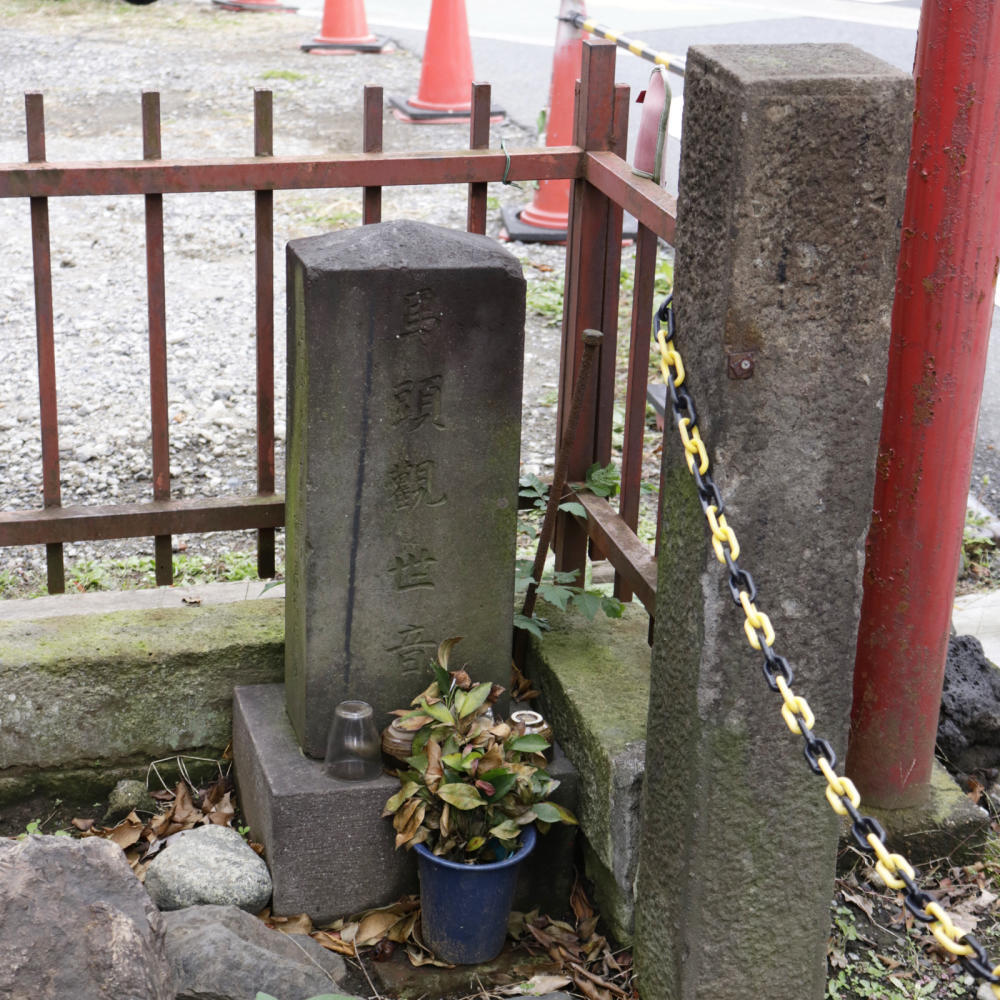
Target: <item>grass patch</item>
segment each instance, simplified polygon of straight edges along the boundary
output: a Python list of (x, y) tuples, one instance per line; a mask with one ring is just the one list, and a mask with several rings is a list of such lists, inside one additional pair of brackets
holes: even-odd
[(274, 70), (268, 70), (261, 74), (262, 79), (267, 80), (273, 80), (278, 79), (293, 82), (307, 78), (305, 74), (286, 69), (276, 69)]

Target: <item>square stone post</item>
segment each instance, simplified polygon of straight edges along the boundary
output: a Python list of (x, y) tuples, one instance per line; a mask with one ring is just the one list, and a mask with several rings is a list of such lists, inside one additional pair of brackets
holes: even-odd
[(455, 667), (467, 662), (474, 680), (509, 684), (523, 357), (524, 281), (518, 260), (487, 237), (402, 220), (292, 241), (288, 246), (288, 418), (286, 642), (286, 702), (291, 723), (306, 754), (322, 758), (334, 705), (345, 698), (371, 702), (382, 727), (390, 710), (405, 706), (433, 680), (429, 666), (442, 639), (459, 634), (465, 639), (455, 650)]
[[(676, 337), (728, 520), (742, 546), (739, 561), (760, 587), (756, 607), (770, 616), (777, 634), (773, 648), (796, 668), (795, 690), (816, 712), (816, 730), (844, 757), (866, 530), (871, 510), (912, 99), (909, 76), (850, 46), (706, 46), (688, 53), (677, 240)], [(770, 691), (761, 675), (762, 656), (747, 645), (743, 612), (731, 600), (726, 567), (716, 560), (699, 502), (673, 427), (668, 425), (662, 476), (662, 525), (637, 902), (636, 955), (643, 999), (819, 1000), (823, 995), (838, 824), (823, 795), (826, 782), (812, 774), (780, 714), (781, 696)]]

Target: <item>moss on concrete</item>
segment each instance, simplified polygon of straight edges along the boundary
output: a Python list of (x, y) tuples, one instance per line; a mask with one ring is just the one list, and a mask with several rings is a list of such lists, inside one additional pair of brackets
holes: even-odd
[[(931, 776), (929, 797), (924, 804), (907, 809), (879, 810), (863, 804), (864, 811), (878, 820), (885, 830), (890, 850), (904, 855), (910, 862), (919, 866), (946, 857), (959, 864), (970, 863), (981, 859), (990, 826), (990, 817), (983, 809), (973, 803), (942, 765), (935, 760)], [(844, 842), (853, 844), (853, 838), (845, 832)]]
[(649, 692), (648, 617), (638, 604), (626, 607), (622, 621), (599, 616), (591, 622), (578, 613), (545, 609), (552, 628), (541, 641), (534, 641), (527, 666), (528, 676), (541, 687), (543, 712), (552, 723), (559, 743), (580, 774), (579, 820), (587, 845), (587, 872), (595, 884), (596, 899), (614, 936), (623, 943), (631, 938), (640, 815), (640, 805)]
[(277, 683), (283, 674), (283, 601), (267, 600), (198, 607), (164, 608), (0, 622), (0, 795), (8, 800), (44, 790), (77, 797), (105, 788), (113, 771), (164, 756), (206, 748), (223, 749), (230, 741), (232, 689), (238, 683)]

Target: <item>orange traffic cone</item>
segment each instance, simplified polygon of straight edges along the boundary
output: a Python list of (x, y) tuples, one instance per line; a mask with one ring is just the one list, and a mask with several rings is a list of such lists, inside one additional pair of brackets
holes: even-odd
[(300, 47), (303, 51), (319, 54), (350, 54), (356, 52), (384, 52), (390, 44), (388, 38), (374, 35), (368, 29), (363, 0), (325, 0), (324, 11), (320, 34), (314, 37), (312, 41), (302, 43)]
[[(566, 19), (575, 14), (587, 17), (583, 0), (562, 0), (557, 27), (546, 129), (546, 146), (572, 145), (576, 79), (580, 77), (582, 58), (582, 41), (586, 34), (575, 27)], [(564, 242), (567, 234), (571, 180), (541, 180), (531, 206), (520, 211), (504, 207), (501, 212), (507, 238), (524, 242)]]
[(294, 6), (288, 6), (276, 0), (213, 0), (214, 4), (226, 10), (243, 11), (295, 12), (299, 9)]
[[(421, 71), (418, 93), (408, 101), (390, 96), (389, 101), (397, 118), (404, 122), (433, 124), (468, 119), (471, 113), (471, 85), (474, 79), (465, 0), (432, 0)], [(491, 108), (491, 121), (502, 121), (505, 115), (502, 109)]]

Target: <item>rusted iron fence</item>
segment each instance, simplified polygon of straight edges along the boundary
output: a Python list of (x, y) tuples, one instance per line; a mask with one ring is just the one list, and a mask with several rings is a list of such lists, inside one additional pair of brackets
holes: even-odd
[[(627, 210), (638, 222), (620, 507), (616, 512), (606, 501), (586, 495), (587, 527), (565, 515), (557, 530), (556, 551), (559, 569), (583, 569), (589, 536), (615, 568), (618, 596), (636, 595), (651, 613), (655, 591), (655, 559), (635, 535), (638, 513), (653, 286), (658, 238), (673, 241), (675, 200), (652, 182), (634, 175), (622, 157), (627, 133), (628, 88), (614, 84), (615, 45), (606, 41), (585, 42), (573, 146), (496, 152), (488, 149), (490, 86), (474, 84), (469, 150), (399, 155), (382, 153), (382, 89), (368, 86), (364, 94), (363, 153), (303, 159), (273, 156), (271, 93), (259, 90), (254, 97), (254, 157), (175, 161), (161, 158), (158, 94), (142, 95), (143, 161), (47, 163), (42, 95), (26, 95), (28, 162), (0, 165), (0, 197), (30, 199), (41, 419), (42, 509), (0, 511), (0, 546), (46, 545), (49, 593), (64, 591), (63, 542), (155, 537), (157, 584), (172, 583), (171, 539), (174, 534), (253, 529), (258, 533), (258, 573), (266, 578), (275, 572), (275, 530), (284, 524), (284, 502), (275, 492), (274, 369), (273, 192), (277, 190), (361, 187), (364, 224), (380, 221), (383, 186), (468, 183), (468, 231), (485, 233), (487, 184), (491, 182), (572, 179), (573, 185), (567, 252), (558, 419), (561, 433), (580, 356), (580, 331), (591, 326), (605, 332), (595, 385), (569, 463), (569, 481), (582, 481), (590, 464), (610, 461), (616, 366), (622, 213)], [(92, 195), (141, 196), (145, 201), (153, 495), (149, 502), (98, 506), (62, 506), (61, 499), (48, 199)], [(163, 198), (192, 192), (255, 192), (256, 310), (257, 489), (256, 495), (171, 499), (164, 278)]]

